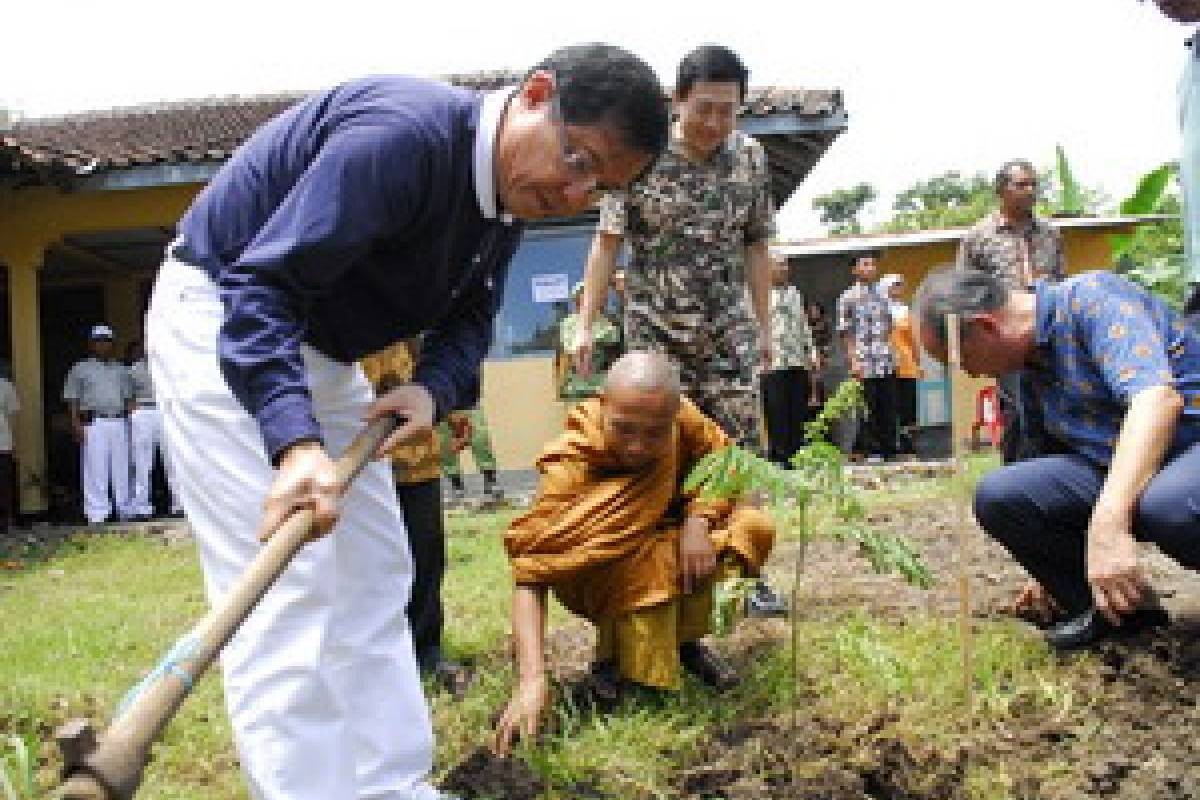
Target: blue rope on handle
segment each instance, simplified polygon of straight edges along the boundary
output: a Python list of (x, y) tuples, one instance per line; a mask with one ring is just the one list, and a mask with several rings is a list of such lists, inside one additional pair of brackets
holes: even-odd
[(154, 684), (168, 675), (172, 675), (179, 679), (189, 691), (193, 687), (195, 678), (182, 664), (194, 657), (200, 646), (200, 640), (194, 629), (181, 637), (153, 669), (125, 695), (118, 707), (116, 717), (120, 717), (134, 703)]

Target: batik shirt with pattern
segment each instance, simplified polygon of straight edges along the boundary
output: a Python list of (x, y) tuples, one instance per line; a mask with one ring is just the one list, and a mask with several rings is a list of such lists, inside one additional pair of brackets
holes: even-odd
[(625, 328), (627, 349), (652, 349), (668, 352), (680, 365), (685, 375), (718, 373), (743, 390), (753, 391), (753, 371), (757, 361), (758, 332), (747, 291), (746, 248), (769, 238), (774, 232), (774, 209), (768, 190), (768, 172), (765, 152), (755, 140), (737, 130), (702, 164), (686, 159), (677, 130), (667, 150), (649, 173), (626, 192), (609, 194), (601, 203), (600, 231), (625, 236), (632, 252), (626, 271)]
[[(960, 242), (957, 258), (957, 266), (1001, 275), (1012, 289), (1025, 289), (1032, 281), (1044, 280), (1057, 283), (1065, 278), (1065, 258), (1061, 233), (1044, 219), (1035, 215), (1028, 221), (1019, 225), (1011, 224), (998, 210), (986, 216), (967, 232)], [(1024, 281), (1026, 253), (1032, 280)]]
[(853, 352), (846, 354), (861, 365), (863, 378), (871, 379), (886, 377), (895, 373), (895, 360), (890, 341), (892, 326), (892, 320), (889, 301), (878, 291), (874, 285), (856, 282), (842, 293), (837, 302), (836, 316), (838, 334), (850, 334)]
[(1125, 279), (1104, 271), (1077, 275), (1056, 286), (1043, 282), (1036, 285), (1036, 350), (1025, 373), (1029, 393), (1039, 407), (1047, 435), (1072, 451), (1102, 466), (1110, 461), (1131, 398), (1139, 392), (1155, 386), (1171, 386), (1183, 396), (1184, 410), (1177, 424), (1168, 457), (1200, 441), (1200, 334), (1166, 303)]
[(798, 368), (811, 371), (814, 362), (815, 346), (805, 307), (804, 297), (796, 287), (790, 286), (772, 287), (770, 294), (770, 302), (772, 370)]

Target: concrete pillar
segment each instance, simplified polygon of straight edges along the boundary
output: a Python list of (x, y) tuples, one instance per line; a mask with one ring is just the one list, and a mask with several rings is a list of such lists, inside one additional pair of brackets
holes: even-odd
[(19, 507), (23, 513), (43, 512), (47, 509), (46, 443), (43, 423), (45, 411), (42, 393), (43, 382), (40, 331), (40, 302), (38, 278), (44, 251), (41, 245), (31, 245), (0, 255), (8, 266), (13, 375), (15, 387), (21, 404), (15, 435), (15, 456), (18, 463)]

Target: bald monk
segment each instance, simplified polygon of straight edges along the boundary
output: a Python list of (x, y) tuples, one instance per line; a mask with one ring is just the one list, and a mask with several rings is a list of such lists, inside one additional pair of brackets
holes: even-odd
[(773, 523), (764, 512), (742, 504), (685, 495), (681, 485), (692, 467), (704, 456), (731, 443), (720, 427), (680, 395), (679, 374), (662, 354), (634, 352), (621, 357), (610, 369), (599, 397), (579, 403), (569, 414), (566, 431), (546, 448), (535, 465), (541, 474), (539, 491), (529, 512), (514, 520), (504, 538), (515, 580), (512, 619), (519, 679), (493, 741), (496, 753), (506, 754), (516, 731), (533, 737), (548, 700), (543, 653), (547, 589), (567, 608), (597, 626), (597, 649), (592, 675), (610, 675), (617, 687), (630, 683), (659, 690), (678, 689), (682, 667), (715, 688), (725, 689), (737, 681), (730, 667), (698, 640), (709, 631), (714, 581), (728, 573), (758, 574), (775, 539)]

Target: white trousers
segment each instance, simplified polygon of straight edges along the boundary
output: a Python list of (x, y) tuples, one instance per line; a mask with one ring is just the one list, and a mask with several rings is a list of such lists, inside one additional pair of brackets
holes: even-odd
[[(162, 447), (162, 423), (160, 413), (156, 407), (138, 407), (130, 415), (131, 446), (133, 466), (132, 488), (129, 512), (130, 516), (145, 516), (152, 515), (154, 511), (151, 499), (151, 481), (155, 455)], [(179, 507), (174, 491), (171, 478), (168, 471), (167, 483), (171, 498), (171, 511), (177, 511)]]
[[(128, 422), (126, 418), (95, 418), (85, 427), (84, 440), (81, 449), (84, 514), (90, 524), (102, 523), (114, 510), (119, 517), (129, 515), (129, 492), (130, 458)], [(112, 493), (111, 501), (109, 491), (111, 486)]]
[[(425, 778), (431, 768), (433, 741), (430, 718), (419, 680), (405, 608), (412, 580), (412, 562), (400, 508), (387, 464), (375, 461), (362, 471), (343, 501), (339, 523), (331, 534), (304, 547), (222, 653), (227, 706), (251, 796), (260, 800), (404, 800), (434, 796)], [(256, 423), (231, 394), (219, 370), (215, 346), (225, 310), (212, 283), (202, 271), (168, 258), (158, 276), (147, 318), (147, 351), (162, 420), (169, 472), (198, 542), (210, 602), (220, 599), (260, 549), (255, 533), (273, 475)], [(336, 457), (363, 426), (362, 415), (373, 394), (358, 365), (341, 365), (306, 347), (304, 357), (315, 410), (329, 452)]]

